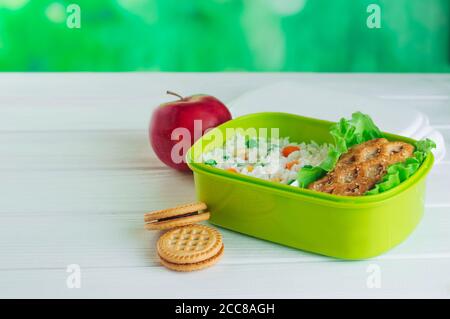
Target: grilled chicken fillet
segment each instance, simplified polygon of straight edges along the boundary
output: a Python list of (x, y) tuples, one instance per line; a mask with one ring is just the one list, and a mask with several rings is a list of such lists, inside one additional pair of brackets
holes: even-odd
[(308, 188), (314, 190), (337, 195), (350, 196), (361, 196), (374, 187), (375, 184), (380, 181), (385, 174), (389, 166), (396, 163), (405, 161), (407, 158), (412, 156), (415, 149), (413, 145), (403, 142), (391, 142), (384, 138), (379, 138), (351, 147), (349, 151), (341, 156), (334, 169), (322, 178), (310, 184)]

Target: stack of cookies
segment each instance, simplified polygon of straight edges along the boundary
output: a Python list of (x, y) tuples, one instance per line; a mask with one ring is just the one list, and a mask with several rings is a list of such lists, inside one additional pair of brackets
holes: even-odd
[(193, 203), (162, 210), (154, 211), (144, 215), (145, 228), (149, 230), (168, 230), (159, 239), (157, 243), (157, 251), (162, 264), (168, 268), (177, 271), (190, 271), (199, 270), (210, 266), (216, 263), (224, 253), (224, 247), (221, 234), (216, 229), (203, 225), (196, 224), (196, 223), (209, 219), (209, 212), (206, 211), (207, 207), (205, 203)]

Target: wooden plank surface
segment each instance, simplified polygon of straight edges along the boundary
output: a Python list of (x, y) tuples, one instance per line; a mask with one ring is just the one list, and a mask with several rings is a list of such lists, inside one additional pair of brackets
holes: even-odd
[[(169, 88), (185, 93), (207, 92), (228, 101), (251, 89), (278, 81), (292, 80), (384, 99), (415, 108), (427, 114), (432, 125), (441, 131), (450, 150), (450, 75), (286, 74), (242, 74), (238, 73), (178, 74), (12, 74), (0, 74), (0, 84), (5, 89), (0, 92), (0, 193), (0, 297), (161, 297), (446, 297), (450, 296), (450, 155), (432, 169), (428, 182), (425, 218), (409, 239), (386, 254), (371, 260), (359, 262), (344, 262), (292, 249), (223, 230), (226, 252), (220, 264), (208, 270), (191, 274), (176, 274), (161, 267), (156, 258), (155, 243), (159, 234), (143, 231), (142, 214), (146, 211), (195, 200), (195, 193), (191, 175), (172, 171), (158, 161), (148, 144), (147, 127), (152, 108), (167, 98), (161, 93)], [(66, 266), (75, 263), (82, 268), (82, 288), (69, 290), (66, 285)], [(372, 265), (379, 267), (382, 277), (381, 288), (368, 288), (367, 282)], [(196, 287), (186, 292), (186, 286)]]

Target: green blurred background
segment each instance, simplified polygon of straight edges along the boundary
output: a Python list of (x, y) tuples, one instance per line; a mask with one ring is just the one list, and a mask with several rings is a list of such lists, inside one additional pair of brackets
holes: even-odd
[[(62, 1), (58, 0), (0, 0), (0, 71), (249, 71), (390, 72), (450, 72), (450, 0), (97, 0)], [(367, 6), (372, 3), (381, 6), (381, 29), (369, 29), (366, 24)], [(67, 5), (77, 3), (81, 9), (81, 29), (71, 29), (66, 26)]]

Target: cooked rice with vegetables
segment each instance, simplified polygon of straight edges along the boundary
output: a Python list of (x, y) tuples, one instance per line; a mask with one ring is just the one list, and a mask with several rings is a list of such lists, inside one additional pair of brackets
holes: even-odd
[(295, 143), (290, 141), (288, 137), (277, 139), (273, 138), (269, 139), (263, 137), (251, 138), (238, 133), (234, 137), (227, 140), (223, 147), (216, 148), (209, 152), (203, 154), (203, 163), (215, 167), (226, 170), (233, 173), (237, 173), (286, 184), (292, 184), (297, 178), (298, 172), (304, 165), (317, 166), (327, 157), (330, 146), (326, 144), (320, 145), (314, 142), (308, 143)]

